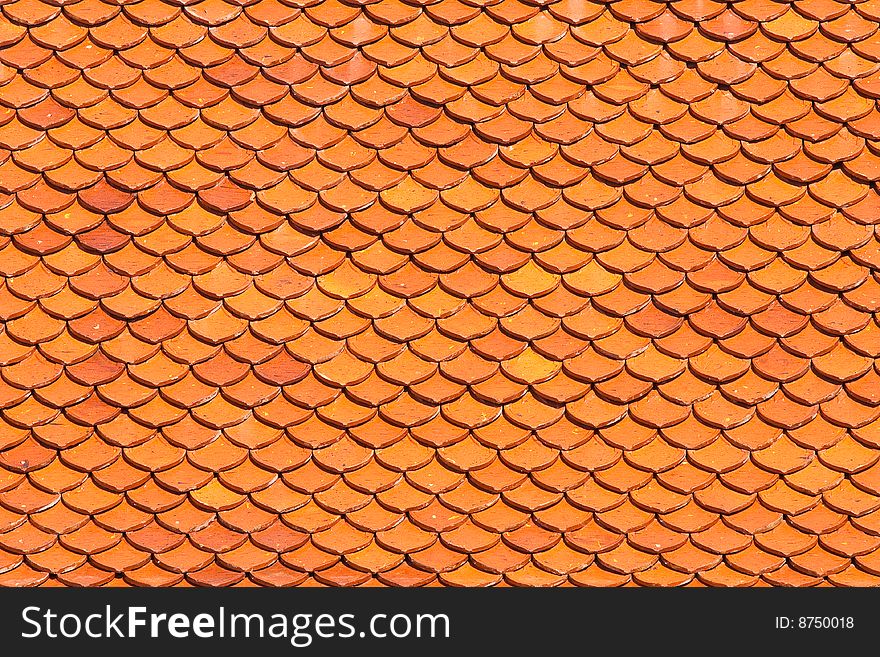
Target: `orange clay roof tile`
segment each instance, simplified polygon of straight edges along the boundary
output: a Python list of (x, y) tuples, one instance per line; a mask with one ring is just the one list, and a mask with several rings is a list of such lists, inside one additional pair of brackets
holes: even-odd
[(464, 5), (320, 3), (309, 6), (146, 0), (127, 6), (17, 2), (4, 5), (0, 39), (0, 314), (6, 325), (0, 337), (0, 585), (666, 586), (857, 585), (876, 582), (880, 499), (878, 405), (876, 182), (877, 15), (867, 3), (643, 2)]

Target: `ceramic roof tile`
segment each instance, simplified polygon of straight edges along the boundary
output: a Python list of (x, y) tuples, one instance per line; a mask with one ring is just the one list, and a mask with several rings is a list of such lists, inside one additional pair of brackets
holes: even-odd
[(0, 212), (3, 342), (0, 448), (2, 585), (323, 585), (710, 586), (860, 584), (877, 578), (878, 436), (875, 209), (877, 16), (866, 7), (811, 1), (792, 6), (763, 3), (502, 3), (493, 6), (318, 3), (301, 11), (281, 5), (202, 2), (184, 7), (148, 0), (131, 6), (7, 4), (3, 51), (0, 187), (10, 202)]

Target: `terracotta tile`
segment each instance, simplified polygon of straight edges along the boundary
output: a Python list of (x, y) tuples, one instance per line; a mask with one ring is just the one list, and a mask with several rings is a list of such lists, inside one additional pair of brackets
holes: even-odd
[(12, 4), (2, 98), (11, 116), (2, 129), (4, 192), (15, 197), (0, 218), (10, 236), (0, 253), (6, 326), (2, 405), (9, 430), (0, 440), (0, 500), (10, 565), (3, 584), (38, 585), (50, 569), (63, 585), (561, 585), (804, 585), (870, 582), (876, 509), (875, 280), (873, 163), (876, 17), (865, 7), (677, 2), (672, 8), (624, 0), (613, 5), (434, 5), (421, 13), (404, 5), (284, 7), (223, 5), (42, 8), (36, 13)]

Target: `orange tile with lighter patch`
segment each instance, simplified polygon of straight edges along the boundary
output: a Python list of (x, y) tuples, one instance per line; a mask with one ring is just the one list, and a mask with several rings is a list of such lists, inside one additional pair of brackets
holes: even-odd
[(873, 1), (729, 2), (572, 1), (144, 0), (129, 2), (11, 0), (0, 12), (0, 586), (622, 586), (880, 585), (880, 111), (880, 9)]

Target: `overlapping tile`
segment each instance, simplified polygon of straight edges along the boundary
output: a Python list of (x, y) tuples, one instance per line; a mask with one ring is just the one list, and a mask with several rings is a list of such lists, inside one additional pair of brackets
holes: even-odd
[(239, 2), (14, 0), (0, 12), (0, 585), (275, 586), (492, 586), (874, 585), (880, 582), (880, 400), (878, 190), (880, 151), (880, 11), (874, 2), (675, 2), (267, 0)]

